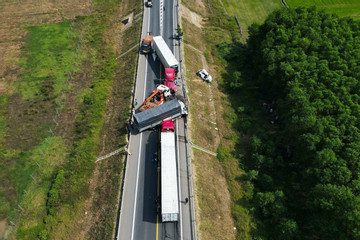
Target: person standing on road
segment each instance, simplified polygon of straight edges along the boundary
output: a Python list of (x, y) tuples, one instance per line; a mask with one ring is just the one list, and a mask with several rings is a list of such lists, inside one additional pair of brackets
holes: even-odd
[(187, 204), (189, 199), (187, 198), (185, 198), (185, 204)]

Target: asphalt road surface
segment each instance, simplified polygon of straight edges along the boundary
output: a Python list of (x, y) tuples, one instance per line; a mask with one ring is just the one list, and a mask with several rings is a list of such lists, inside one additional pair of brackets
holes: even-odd
[[(155, 200), (160, 194), (160, 178), (158, 171), (157, 164), (151, 161), (155, 152), (158, 152), (158, 131), (146, 131), (140, 134), (135, 130), (132, 131), (129, 142), (129, 149), (130, 153), (127, 158), (127, 162), (121, 206), (120, 215), (116, 238), (127, 240), (150, 239), (193, 239), (193, 235), (192, 222), (190, 208), (191, 201), (185, 205), (185, 197), (191, 198), (189, 190), (189, 185), (188, 164), (186, 159), (187, 151), (186, 153), (184, 119), (176, 120), (176, 133), (179, 188), (180, 209), (180, 221), (175, 223), (161, 223), (161, 216), (157, 214)], [(177, 1), (165, 0), (161, 1), (153, 1), (153, 8), (144, 8), (142, 39), (150, 32), (153, 36), (162, 35), (164, 39), (179, 61), (179, 42), (173, 38), (177, 24)], [(152, 55), (143, 55), (141, 54), (139, 58), (135, 92), (135, 97), (138, 103), (135, 108), (136, 110), (140, 107), (142, 102), (147, 98), (160, 82), (164, 71), (159, 61), (154, 59)], [(178, 92), (182, 91), (181, 85)]]

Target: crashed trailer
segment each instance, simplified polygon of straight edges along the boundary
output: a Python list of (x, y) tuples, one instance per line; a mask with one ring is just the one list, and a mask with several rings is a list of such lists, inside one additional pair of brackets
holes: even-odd
[(183, 115), (187, 115), (187, 111), (184, 103), (175, 99), (170, 101), (169, 101), (157, 106), (142, 112), (136, 113), (134, 116), (134, 123), (140, 132), (155, 127), (163, 122), (167, 118), (175, 119), (180, 117)]

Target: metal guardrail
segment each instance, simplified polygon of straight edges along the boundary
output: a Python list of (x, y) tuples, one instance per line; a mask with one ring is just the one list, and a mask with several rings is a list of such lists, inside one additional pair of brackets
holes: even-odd
[(124, 151), (128, 153), (127, 145), (124, 146), (114, 151), (103, 156), (99, 157), (94, 161), (96, 162), (101, 161), (108, 158), (121, 152)]
[(191, 142), (189, 142), (192, 146), (194, 148), (209, 154), (216, 157), (217, 155), (217, 153), (211, 151), (199, 146), (194, 144)]

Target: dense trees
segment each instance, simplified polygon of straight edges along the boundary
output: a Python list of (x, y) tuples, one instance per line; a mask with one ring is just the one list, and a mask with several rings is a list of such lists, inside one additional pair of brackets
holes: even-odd
[(277, 133), (250, 138), (249, 156), (251, 160), (248, 166), (256, 189), (252, 201), (255, 207), (255, 215), (260, 219), (258, 229), (263, 239), (360, 239), (360, 81), (360, 22), (327, 14), (314, 8), (299, 8), (295, 9), (283, 9), (272, 13), (262, 25), (252, 25), (248, 45), (239, 51), (248, 58), (232, 77), (236, 80), (230, 87), (237, 89), (242, 88), (244, 80), (249, 84), (260, 86), (259, 91), (265, 101), (271, 101), (276, 109), (279, 121), (275, 124)]

